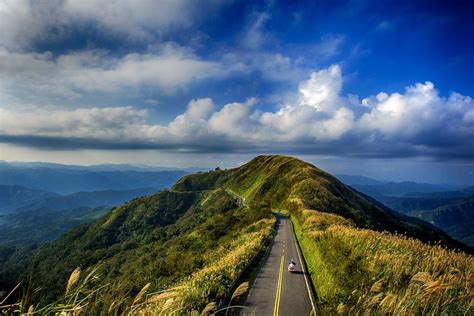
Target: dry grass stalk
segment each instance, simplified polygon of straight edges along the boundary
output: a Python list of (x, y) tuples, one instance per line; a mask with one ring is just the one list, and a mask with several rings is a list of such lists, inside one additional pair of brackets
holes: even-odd
[(340, 303), (337, 308), (337, 313), (342, 315), (343, 313), (344, 315), (347, 310), (346, 305), (345, 305), (341, 303)]
[(177, 307), (177, 300), (176, 302), (175, 298), (168, 298), (162, 307), (161, 310), (162, 313), (167, 311), (173, 307)]
[(5, 297), (0, 303), (0, 305), (3, 305), (12, 294), (20, 287), (21, 283), (18, 283)]
[(384, 297), (384, 293), (380, 293), (376, 295), (370, 300), (370, 301), (368, 305), (371, 306), (375, 306), (380, 304)]
[(201, 313), (203, 316), (211, 314), (212, 312), (216, 310), (217, 306), (218, 305), (214, 302), (210, 302), (212, 303), (208, 303)]
[(390, 293), (380, 302), (379, 306), (383, 309), (387, 310), (391, 310), (395, 307), (397, 303), (398, 297), (396, 294)]
[(373, 292), (378, 293), (382, 291), (383, 284), (383, 280), (378, 280), (380, 281), (376, 281), (372, 286), (370, 290), (370, 292)]
[(415, 283), (427, 284), (431, 282), (433, 282), (433, 280), (429, 272), (418, 272), (411, 278), (410, 283), (410, 284)]
[(248, 291), (249, 287), (249, 282), (244, 282), (240, 284), (234, 292), (229, 302), (228, 307), (226, 311), (225, 315), (227, 315), (232, 302), (233, 301), (237, 299), (243, 295)]
[(243, 295), (248, 291), (249, 287), (249, 282), (243, 282), (245, 283), (241, 283), (234, 292), (232, 296), (230, 301), (232, 301), (242, 296)]
[(80, 267), (77, 267), (71, 274), (68, 280), (65, 293), (67, 294), (65, 295), (69, 294), (72, 289), (79, 279), (81, 272), (81, 271)]
[(136, 296), (132, 303), (132, 305), (134, 305), (138, 303), (146, 293), (151, 284), (152, 283), (149, 283), (145, 285)]

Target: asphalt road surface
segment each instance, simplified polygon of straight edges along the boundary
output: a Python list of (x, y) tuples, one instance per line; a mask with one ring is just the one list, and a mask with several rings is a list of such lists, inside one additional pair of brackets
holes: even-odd
[[(312, 300), (309, 293), (309, 277), (303, 269), (295, 238), (292, 230), (293, 228), (289, 218), (281, 214), (277, 213), (278, 225), (278, 231), (268, 257), (261, 269), (250, 291), (246, 304), (247, 308), (241, 314), (248, 315), (275, 315), (299, 315), (303, 316), (307, 315), (311, 315), (314, 310)], [(288, 270), (288, 265), (292, 258), (296, 263), (296, 270), (292, 274)]]

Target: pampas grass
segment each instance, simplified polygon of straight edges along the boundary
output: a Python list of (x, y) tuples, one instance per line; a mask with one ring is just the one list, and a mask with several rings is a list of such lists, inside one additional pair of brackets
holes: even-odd
[(232, 301), (234, 301), (246, 294), (249, 288), (249, 282), (243, 282), (245, 283), (241, 283), (236, 289), (231, 297), (231, 298), (227, 307), (227, 310), (225, 315), (227, 315), (231, 305)]
[[(299, 229), (304, 237), (302, 247), (315, 283), (317, 292), (329, 305), (334, 304), (329, 308), (334, 312), (339, 312), (350, 306), (350, 310), (345, 309), (343, 313), (368, 315), (377, 314), (409, 315), (418, 314), (428, 314), (432, 315), (443, 314), (472, 314), (474, 310), (474, 259), (471, 255), (446, 249), (439, 245), (425, 244), (416, 239), (397, 234), (357, 228), (344, 218), (334, 215), (307, 210), (301, 212), (295, 225)], [(337, 278), (346, 278), (343, 284)], [(344, 257), (340, 255), (341, 251), (345, 253)], [(312, 256), (317, 256), (317, 260), (313, 260)], [(360, 273), (357, 278), (351, 277)]]
[(215, 301), (224, 299), (232, 284), (250, 261), (262, 248), (263, 244), (270, 240), (275, 218), (268, 218), (249, 225), (245, 232), (226, 245), (216, 249), (214, 257), (210, 260), (211, 264), (206, 265), (181, 281), (157, 292), (148, 293), (152, 287), (152, 283), (145, 284), (135, 296), (130, 295), (123, 296), (114, 294), (120, 293), (121, 284), (104, 284), (100, 283), (99, 266), (82, 271), (79, 267), (72, 271), (65, 286), (64, 295), (57, 301), (44, 306), (33, 305), (29, 304), (29, 297), (22, 297), (18, 303), (3, 305), (6, 301), (19, 291), (20, 285), (16, 286), (4, 299), (0, 298), (0, 314), (42, 314), (65, 315), (93, 314), (132, 315), (188, 315), (195, 314), (210, 315), (234, 308), (243, 308), (231, 305), (248, 291), (249, 285), (246, 281), (239, 285), (232, 295), (228, 306), (218, 311)]
[(77, 282), (79, 279), (81, 271), (80, 267), (78, 267), (72, 272), (68, 280), (66, 287), (66, 292), (65, 290), (66, 295), (69, 294), (69, 293), (73, 287)]

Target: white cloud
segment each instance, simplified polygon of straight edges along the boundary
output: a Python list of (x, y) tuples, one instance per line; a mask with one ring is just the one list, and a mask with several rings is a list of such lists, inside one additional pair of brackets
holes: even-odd
[[(192, 0), (120, 0), (116, 1), (84, 0), (79, 1), (69, 0), (36, 1), (26, 0), (0, 0), (0, 45), (12, 49), (26, 49), (39, 42), (46, 41), (57, 41), (69, 37), (77, 27), (97, 27), (103, 33), (118, 35), (134, 41), (150, 40), (152, 38), (159, 38), (163, 33), (191, 27), (202, 13), (202, 7)], [(211, 11), (213, 6), (219, 6), (220, 2), (213, 1), (206, 6)]]
[(445, 123), (451, 124), (453, 120), (458, 121), (457, 112), (463, 113), (469, 105), (461, 105), (465, 97), (460, 96), (456, 101), (452, 95), (448, 100), (441, 97), (431, 81), (423, 84), (419, 83), (407, 88), (404, 94), (394, 93), (390, 95), (383, 93), (379, 93), (376, 98), (362, 100), (362, 104), (371, 106), (371, 110), (360, 117), (359, 128), (368, 132), (375, 131), (379, 132), (386, 137), (404, 138), (409, 139), (424, 132), (446, 128)]
[(237, 102), (225, 105), (221, 110), (212, 115), (208, 122), (209, 132), (239, 140), (246, 139), (250, 140), (255, 138), (257, 130), (256, 129), (256, 122), (255, 117), (252, 116), (252, 111), (251, 107), (255, 104), (256, 100), (254, 99), (250, 99), (244, 103), (239, 103)]
[(195, 99), (190, 101), (187, 108), (186, 112), (176, 117), (175, 120), (168, 125), (167, 130), (171, 135), (184, 138), (185, 137), (196, 137), (204, 132), (205, 132), (205, 126), (208, 118), (213, 112), (215, 108), (214, 102), (209, 98), (205, 98), (203, 99)]
[(56, 58), (50, 53), (26, 53), (12, 52), (0, 48), (0, 89), (7, 93), (23, 97), (54, 96), (76, 97), (85, 92), (97, 91), (102, 92), (115, 92), (125, 88), (158, 87), (165, 93), (174, 93), (177, 89), (184, 88), (190, 84), (206, 79), (222, 77), (228, 72), (219, 62), (202, 60), (184, 48), (171, 44), (164, 44), (153, 54), (129, 54), (119, 58), (111, 56), (106, 51), (92, 50), (62, 55)]
[(180, 48), (174, 47), (166, 47), (160, 51), (157, 55), (145, 54), (129, 54), (120, 59), (116, 59), (111, 62), (109, 67), (83, 67), (69, 74), (67, 79), (71, 84), (79, 89), (90, 91), (116, 91), (122, 88), (130, 87), (153, 86), (160, 88), (166, 92), (174, 92), (175, 89), (184, 87), (190, 83), (209, 78), (222, 76), (225, 72), (224, 68), (217, 62), (207, 61), (202, 60), (192, 54), (188, 54)]
[[(289, 148), (311, 153), (336, 153), (342, 155), (364, 155), (373, 156), (396, 155), (470, 156), (474, 155), (474, 102), (472, 98), (453, 93), (447, 98), (441, 97), (431, 82), (408, 87), (404, 93), (387, 94), (382, 92), (359, 101), (358, 97), (352, 95), (347, 97), (342, 96), (342, 75), (339, 66), (335, 65), (311, 74), (309, 79), (299, 85), (299, 96), (276, 111), (261, 111), (258, 100), (252, 98), (242, 103), (237, 102), (228, 104), (217, 110), (211, 98), (190, 100), (186, 111), (167, 125), (147, 125), (147, 112), (129, 108), (86, 109), (53, 112), (37, 109), (25, 114), (2, 109), (1, 135), (30, 135), (56, 137), (75, 137), (110, 140), (136, 146), (173, 148), (177, 150), (234, 150), (239, 151), (248, 149), (257, 150), (261, 148)], [(454, 147), (457, 152), (450, 154)]]
[(134, 127), (143, 125), (147, 116), (147, 112), (143, 110), (138, 111), (130, 107), (112, 107), (108, 108), (97, 108), (69, 110), (57, 110), (41, 108), (33, 108), (26, 112), (20, 112), (0, 108), (0, 133), (4, 135), (18, 136), (25, 135), (56, 137), (66, 137), (89, 138), (111, 140), (115, 140), (123, 138), (123, 140), (134, 138)]
[(332, 65), (326, 70), (322, 70), (312, 73), (309, 80), (303, 82), (299, 84), (300, 100), (301, 104), (303, 104), (314, 107), (319, 110), (326, 111), (336, 108), (340, 108), (344, 101), (341, 99), (340, 94), (342, 87), (342, 76), (340, 67), (336, 65)]
[(195, 7), (192, 1), (184, 0), (163, 0), (159, 1), (149, 0), (126, 0), (116, 1), (84, 0), (78, 1), (70, 0), (66, 0), (63, 5), (63, 11), (67, 14), (85, 21), (91, 21), (96, 22), (107, 29), (133, 36), (138, 39), (145, 38), (157, 30), (161, 30), (173, 27), (183, 27), (192, 24), (192, 14)]

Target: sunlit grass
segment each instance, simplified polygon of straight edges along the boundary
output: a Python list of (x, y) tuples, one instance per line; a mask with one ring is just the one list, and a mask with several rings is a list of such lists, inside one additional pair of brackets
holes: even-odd
[(344, 314), (426, 314), (471, 314), (474, 309), (474, 258), (464, 253), (448, 250), (438, 245), (427, 245), (416, 239), (406, 237), (402, 235), (357, 228), (348, 220), (336, 215), (307, 210), (300, 212), (294, 221), (311, 275), (320, 299), (329, 310)]

